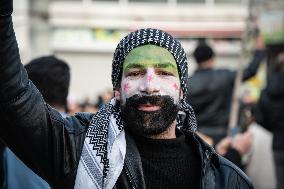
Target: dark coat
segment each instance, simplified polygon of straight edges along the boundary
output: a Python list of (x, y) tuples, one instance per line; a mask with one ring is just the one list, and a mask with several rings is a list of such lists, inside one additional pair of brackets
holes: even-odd
[(261, 93), (261, 95), (257, 105), (255, 113), (256, 117), (256, 121), (265, 128), (273, 133), (273, 150), (279, 150), (284, 151), (284, 95), (284, 73), (277, 72), (272, 74), (268, 80), (267, 86)]
[[(194, 73), (189, 79), (189, 92), (187, 98), (188, 102), (192, 105), (195, 111), (197, 120), (199, 126), (206, 126), (215, 127), (222, 126), (227, 128), (230, 111), (230, 107), (233, 90), (234, 86), (234, 82), (236, 77), (236, 72), (225, 69), (197, 69)], [(262, 50), (255, 50), (253, 58), (249, 65), (244, 71), (243, 76), (243, 80), (247, 80), (256, 74), (258, 68), (261, 62), (265, 56), (265, 52)]]
[[(49, 183), (52, 188), (60, 188), (64, 189), (73, 188), (85, 135), (93, 114), (82, 113), (68, 118), (63, 118), (60, 113), (45, 103), (40, 93), (29, 79), (23, 66), (20, 61), (18, 48), (13, 29), (11, 16), (4, 11), (10, 14), (11, 10), (7, 9), (2, 10), (2, 3), (12, 1), (4, 0), (0, 0), (0, 15), (5, 15), (0, 17), (0, 118), (1, 122), (0, 133), (1, 137), (15, 154), (29, 167)], [(253, 188), (245, 174), (234, 165), (227, 160), (217, 155), (215, 151), (194, 134), (185, 132), (186, 137), (188, 141), (193, 141), (198, 147), (202, 165), (200, 182), (202, 188), (210, 189), (215, 188)], [(118, 188), (145, 188), (142, 168), (138, 151), (135, 144), (132, 140), (130, 135), (126, 133), (126, 140), (127, 146), (124, 167), (115, 187)]]

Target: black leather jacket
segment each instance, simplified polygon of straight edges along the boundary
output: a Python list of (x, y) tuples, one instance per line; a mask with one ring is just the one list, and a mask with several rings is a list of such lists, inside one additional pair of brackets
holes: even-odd
[[(0, 33), (0, 118), (1, 122), (0, 133), (1, 137), (12, 151), (28, 166), (49, 183), (52, 188), (59, 188), (66, 189), (73, 188), (76, 176), (77, 169), (85, 136), (92, 114), (82, 113), (72, 117), (64, 118), (54, 109), (45, 103), (40, 93), (28, 78), (25, 70), (20, 62), (19, 53), (12, 25), (12, 19), (10, 15), (12, 11), (11, 6), (6, 6), (12, 1), (8, 0), (0, 0)], [(184, 132), (187, 141), (193, 141), (198, 148), (202, 164), (200, 184), (202, 188), (210, 189), (215, 188), (253, 188), (245, 174), (234, 165), (216, 154), (214, 150), (206, 144), (193, 133)], [(126, 134), (126, 139), (127, 147), (124, 168), (114, 188), (137, 188), (141, 189), (145, 188), (143, 173), (139, 153), (134, 142), (129, 134)]]

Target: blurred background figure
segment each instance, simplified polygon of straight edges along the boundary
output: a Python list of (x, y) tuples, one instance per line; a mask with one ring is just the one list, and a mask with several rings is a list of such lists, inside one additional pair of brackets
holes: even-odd
[[(232, 71), (228, 69), (215, 69), (215, 54), (212, 48), (204, 40), (200, 40), (196, 48), (193, 53), (193, 55), (198, 65), (197, 69), (189, 79), (189, 92), (187, 98), (188, 102), (192, 105), (195, 111), (198, 124), (198, 128), (200, 132), (213, 138), (214, 144), (218, 143), (221, 139), (227, 135), (229, 117), (230, 113), (232, 95), (234, 87), (234, 84), (237, 73), (236, 71)], [(248, 67), (244, 71), (243, 76), (243, 80), (246, 80), (255, 75), (260, 64), (263, 60), (265, 56), (264, 45), (259, 36), (256, 40), (256, 47), (253, 58)]]
[(54, 56), (44, 56), (46, 57), (41, 57), (33, 60), (25, 66), (28, 73), (30, 79), (37, 87), (43, 96), (45, 101), (49, 103), (52, 107), (58, 110), (65, 116), (68, 111), (67, 102), (67, 98), (69, 90), (70, 80), (70, 69), (67, 63), (60, 59)]
[(230, 136), (223, 138), (216, 146), (216, 152), (225, 157), (234, 163), (239, 167), (244, 170), (244, 166), (242, 162), (242, 156), (249, 152), (251, 148), (253, 141), (253, 134), (249, 131), (247, 131), (244, 133), (237, 134), (237, 135), (232, 137)]
[(102, 93), (102, 94), (98, 96), (98, 100), (97, 101), (96, 106), (99, 108), (103, 107), (106, 103), (110, 102), (110, 101), (113, 97), (113, 91), (110, 89), (106, 90)]
[[(64, 61), (59, 59), (54, 56), (45, 56), (33, 60), (25, 66), (29, 77), (33, 83), (36, 86), (43, 96), (44, 100), (54, 108), (60, 111), (62, 116), (67, 116), (67, 97), (69, 89), (70, 77), (70, 70), (68, 65)], [(22, 161), (18, 159), (10, 149), (7, 146), (1, 156), (3, 156), (4, 181), (3, 188), (6, 189), (45, 189), (50, 188), (48, 184), (42, 179), (28, 168)]]
[(239, 126), (241, 129), (241, 133), (237, 134), (234, 136), (228, 136), (222, 139), (216, 146), (216, 151), (221, 155), (233, 162), (246, 172), (246, 173), (250, 178), (253, 184), (256, 189), (274, 189), (276, 180), (275, 173), (275, 169), (272, 150), (271, 148), (272, 142), (272, 134), (255, 122), (255, 117), (256, 113), (255, 102), (249, 102), (243, 101), (241, 105), (239, 116)]
[(98, 106), (94, 103), (93, 103), (88, 99), (87, 99), (82, 103), (80, 104), (81, 110), (81, 112), (86, 112), (95, 113), (99, 110)]
[(268, 78), (266, 88), (262, 91), (261, 96), (257, 104), (257, 108), (256, 121), (265, 128), (273, 133), (273, 139), (272, 146), (274, 158), (277, 180), (277, 189), (281, 189), (284, 188), (284, 182), (283, 178), (284, 172), (284, 50), (277, 55), (277, 56), (271, 73)]
[(67, 102), (68, 112), (69, 115), (74, 115), (79, 112), (82, 112), (82, 108), (81, 107), (80, 102), (76, 96), (77, 95), (71, 94), (69, 94), (67, 98)]

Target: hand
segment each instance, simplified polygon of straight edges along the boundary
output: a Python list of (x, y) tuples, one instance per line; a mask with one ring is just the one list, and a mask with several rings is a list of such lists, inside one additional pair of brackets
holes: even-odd
[(227, 137), (223, 138), (216, 146), (216, 149), (217, 153), (218, 153), (223, 156), (227, 153), (228, 149), (231, 147), (232, 141), (232, 137)]
[(242, 134), (238, 134), (233, 138), (232, 142), (231, 147), (238, 151), (241, 155), (243, 155), (249, 151), (252, 145), (253, 139), (253, 135), (250, 131), (246, 131), (246, 132)]
[(10, 15), (12, 13), (13, 9), (13, 1), (11, 0), (0, 0), (0, 17)]
[(265, 44), (263, 39), (259, 34), (257, 37), (256, 35), (255, 42), (255, 48), (259, 50), (264, 50), (265, 48)]

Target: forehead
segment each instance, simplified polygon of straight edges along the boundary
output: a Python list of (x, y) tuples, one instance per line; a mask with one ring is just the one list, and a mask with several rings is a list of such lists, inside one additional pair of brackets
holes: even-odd
[(160, 65), (158, 64), (164, 64), (162, 65), (167, 66), (177, 70), (177, 65), (175, 60), (173, 56), (169, 51), (164, 48), (154, 45), (144, 45), (135, 48), (129, 52), (127, 56), (125, 58), (123, 65), (123, 70), (133, 66), (134, 65), (138, 65), (142, 67), (155, 67)]

